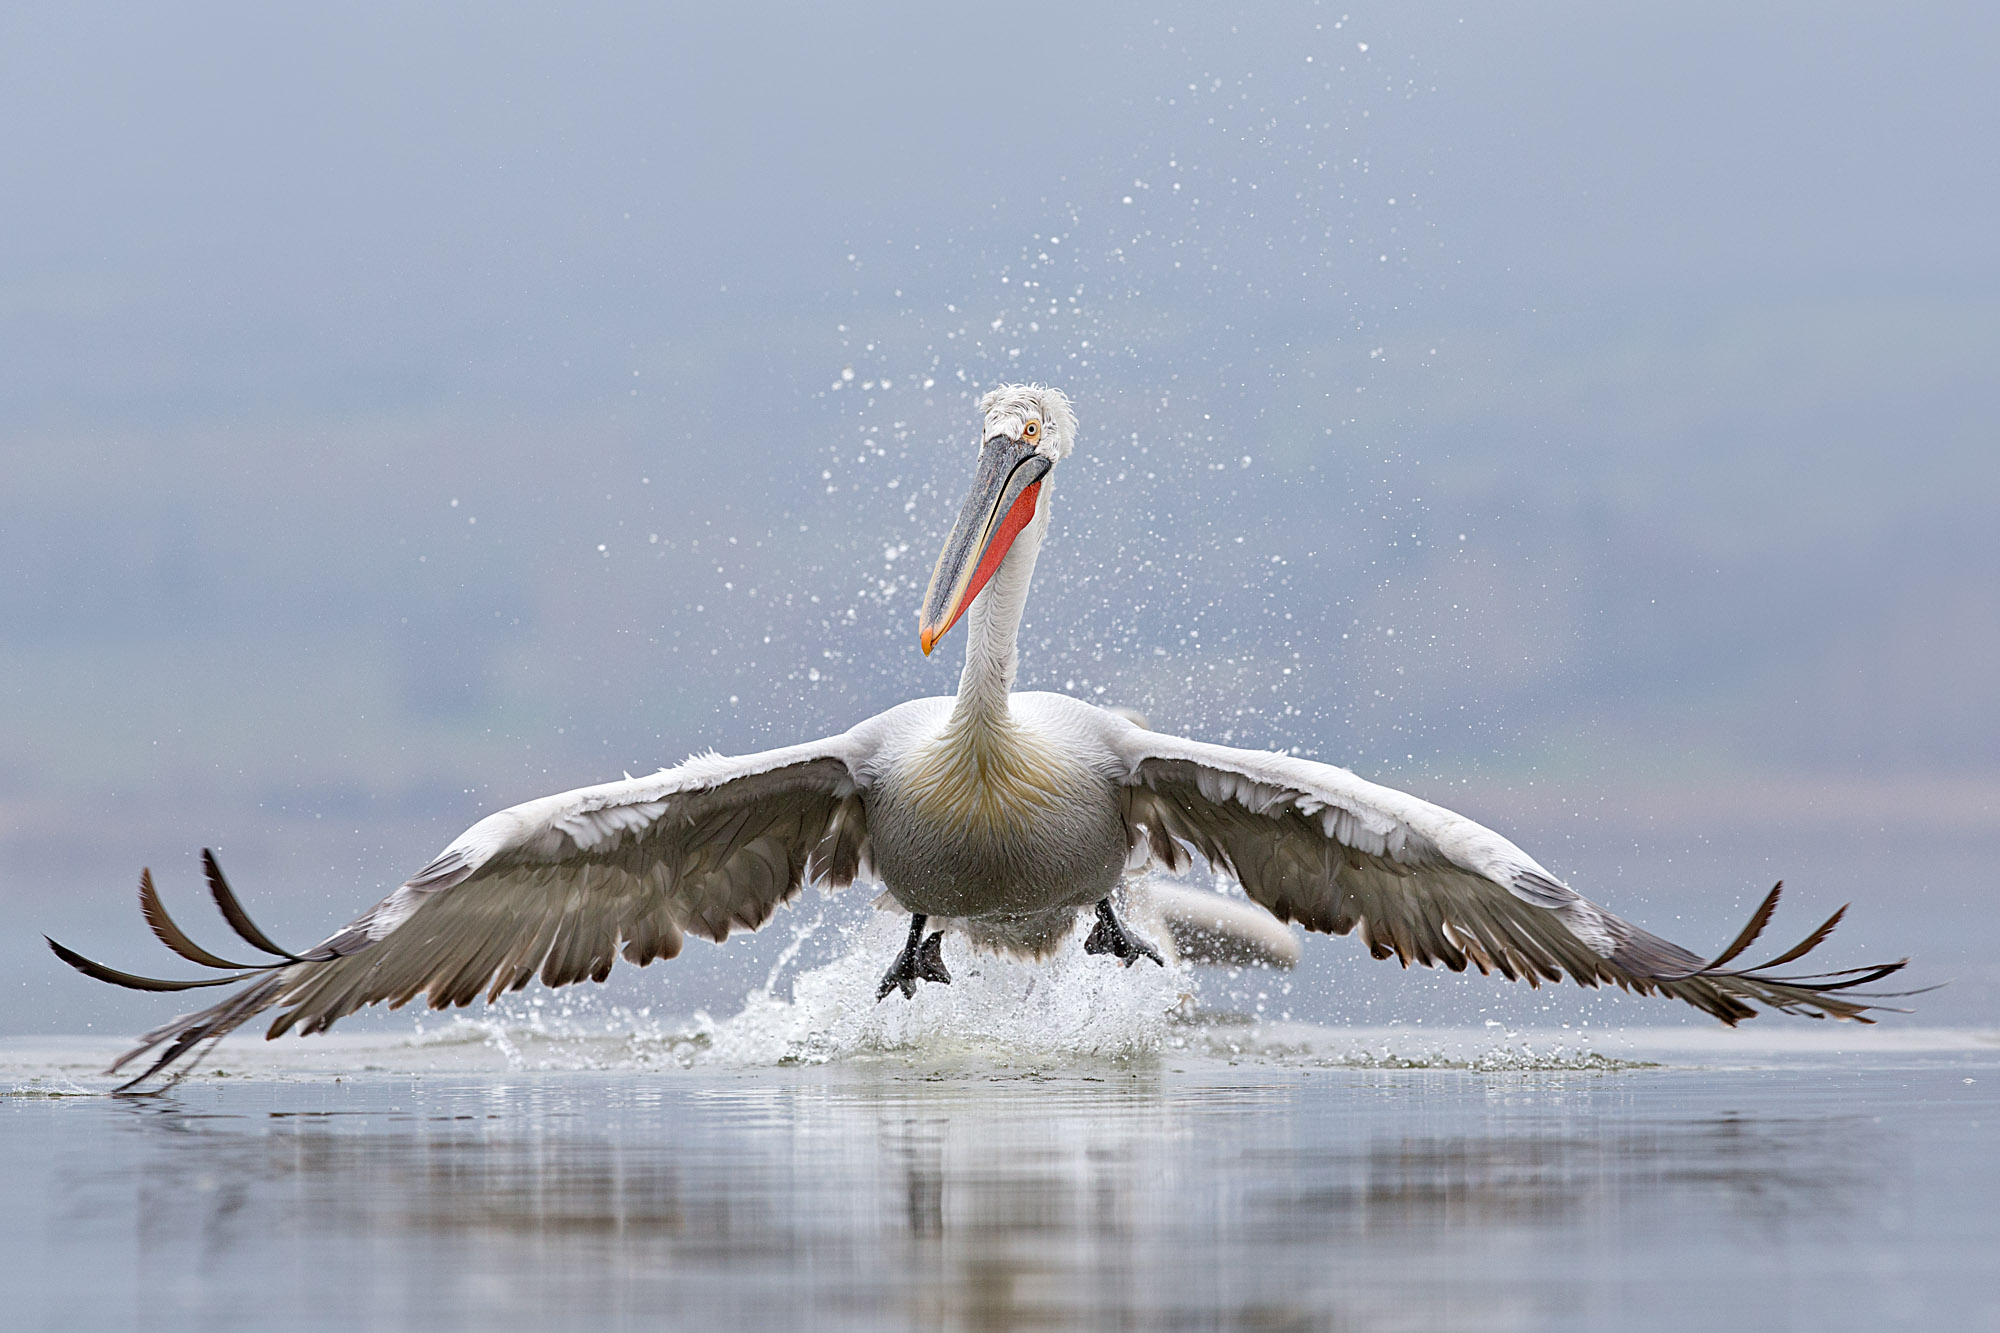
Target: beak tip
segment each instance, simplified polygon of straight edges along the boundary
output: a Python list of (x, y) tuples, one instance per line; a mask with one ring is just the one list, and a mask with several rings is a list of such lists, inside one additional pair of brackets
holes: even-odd
[(922, 652), (926, 657), (930, 655), (937, 640), (938, 636), (926, 628), (920, 632), (920, 645)]

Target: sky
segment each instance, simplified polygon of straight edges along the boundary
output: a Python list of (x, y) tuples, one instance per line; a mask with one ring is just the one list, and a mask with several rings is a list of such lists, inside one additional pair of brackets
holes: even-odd
[(1024, 630), (1023, 684), (1143, 708), (1158, 726), (1326, 758), (1482, 817), (1622, 911), (1718, 935), (1780, 873), (1813, 902), (1854, 895), (1886, 950), (1960, 949), (1960, 1006), (1991, 1006), (2000, 983), (1975, 947), (2000, 808), (2000, 548), (1994, 392), (2000, 345), (1995, 15), (1981, 6), (1328, 6), (734, 7), (485, 5), (280, 10), (248, 5), (43, 7), (0, 20), (0, 569), (0, 882), (5, 1030), (141, 1021), (152, 1011), (53, 974), (36, 933), (136, 960), (129, 886), (144, 863), (193, 897), (193, 854), (214, 844), (279, 933), (317, 938), (495, 806), (679, 760), (829, 733), (899, 699), (953, 688), (956, 658), (916, 652), (915, 605), (970, 471), (976, 394), (1012, 378), (1065, 387), (1083, 423)]

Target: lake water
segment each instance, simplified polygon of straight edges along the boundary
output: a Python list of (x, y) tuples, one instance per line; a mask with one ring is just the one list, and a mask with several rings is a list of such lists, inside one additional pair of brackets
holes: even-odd
[(2000, 1328), (2000, 1032), (1759, 1022), (1757, 1032), (1687, 1029), (1551, 1032), (1365, 1030), (1180, 1017), (1122, 1051), (923, 1030), (863, 1046), (770, 1058), (768, 1020), (659, 1028), (614, 1014), (564, 1029), (507, 1019), (431, 1025), (427, 1032), (227, 1044), (192, 1078), (156, 1098), (108, 1098), (99, 1072), (117, 1044), (97, 1039), (15, 1038), (1, 1044), (0, 1167), (7, 1185), (0, 1251), (11, 1328), (602, 1328), (606, 1327), (1362, 1329)]

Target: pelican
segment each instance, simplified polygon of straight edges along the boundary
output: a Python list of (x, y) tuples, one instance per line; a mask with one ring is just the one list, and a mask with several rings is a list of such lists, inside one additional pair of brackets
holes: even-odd
[(1084, 948), (1124, 963), (1164, 961), (1156, 945), (1119, 915), (1113, 896), (1125, 872), (1149, 863), (1179, 872), (1198, 854), (1276, 920), (1338, 935), (1357, 931), (1372, 956), (1539, 982), (1569, 980), (1679, 998), (1731, 1026), (1765, 1008), (1865, 1022), (1878, 994), (1858, 990), (1908, 961), (1801, 976), (1776, 974), (1826, 938), (1845, 907), (1794, 947), (1756, 968), (1729, 967), (1771, 919), (1782, 885), (1771, 890), (1730, 946), (1708, 959), (1637, 927), (1573, 890), (1507, 839), (1464, 816), (1321, 762), (1180, 738), (1062, 693), (1015, 692), (1018, 629), (1052, 512), (1053, 475), (1075, 446), (1077, 419), (1064, 393), (1038, 385), (1003, 385), (983, 396), (974, 480), (937, 562), (919, 613), (919, 644), (926, 656), (963, 619), (966, 656), (955, 696), (910, 700), (829, 738), (743, 756), (699, 755), (672, 769), (534, 799), (480, 819), (389, 895), (315, 946), (295, 953), (276, 945), (246, 914), (210, 852), (202, 856), (210, 892), (227, 922), (265, 961), (237, 964), (196, 944), (167, 916), (149, 873), (141, 874), (141, 910), (159, 940), (183, 958), (230, 975), (174, 981), (123, 974), (49, 941), (60, 958), (97, 980), (158, 992), (245, 983), (221, 1002), (147, 1032), (111, 1070), (160, 1051), (129, 1089), (270, 1008), (278, 1011), (266, 1035), (320, 1032), (367, 1004), (461, 1006), (542, 981), (550, 987), (606, 978), (619, 955), (638, 966), (678, 954), (688, 933), (716, 941), (762, 925), (809, 881), (835, 889), (866, 878), (884, 886), (878, 904), (909, 914), (908, 940), (883, 977), (875, 999), (951, 981), (943, 947), (947, 931), (973, 948), (1042, 959), (1091, 917)]

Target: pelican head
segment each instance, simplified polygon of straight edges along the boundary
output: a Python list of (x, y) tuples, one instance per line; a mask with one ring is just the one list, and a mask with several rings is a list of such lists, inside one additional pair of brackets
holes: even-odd
[(1077, 421), (1068, 398), (1060, 390), (1038, 385), (1003, 385), (988, 392), (980, 401), (983, 423), (976, 478), (936, 565), (920, 612), (920, 644), (926, 656), (980, 594), (1020, 534), (1037, 515), (1044, 477), (1073, 449)]

